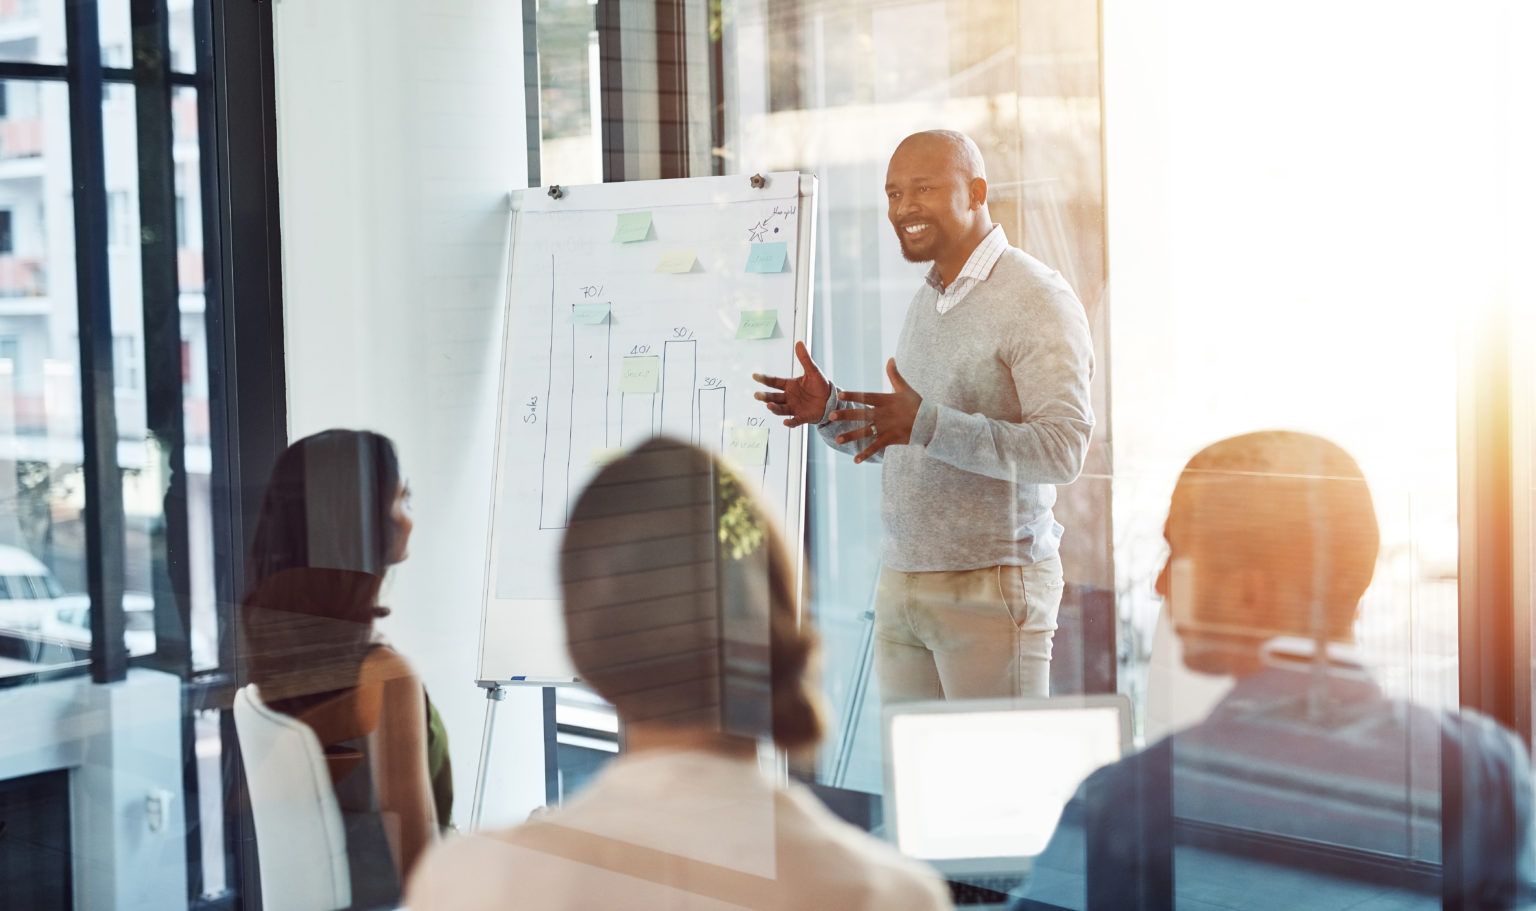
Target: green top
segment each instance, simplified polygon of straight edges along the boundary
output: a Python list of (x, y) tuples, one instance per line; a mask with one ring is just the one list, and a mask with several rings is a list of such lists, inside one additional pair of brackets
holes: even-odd
[(446, 729), (438, 712), (428, 696), (426, 700), (427, 718), (427, 753), (429, 777), (435, 807), (440, 828), (445, 834), (453, 829), (451, 815), (453, 800), (453, 786), (451, 766)]

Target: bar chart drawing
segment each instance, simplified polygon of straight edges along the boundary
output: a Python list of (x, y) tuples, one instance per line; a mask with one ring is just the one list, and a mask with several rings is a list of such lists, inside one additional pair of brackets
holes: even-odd
[[(777, 171), (754, 183), (734, 176), (565, 187), (562, 195), (515, 190), (502, 342), (480, 659), (483, 680), (509, 674), (565, 675), (558, 552), (581, 494), (611, 461), (657, 435), (690, 442), (721, 457), (793, 535), (802, 527), (806, 433), (779, 428), (757, 399), (753, 374), (794, 375), (794, 342), (810, 341), (816, 182), (810, 175)], [(782, 270), (752, 269), (754, 226), (763, 228), (756, 243), (783, 244)], [(650, 219), (645, 237), (620, 237), (616, 225), (639, 215)], [(667, 267), (671, 256), (692, 256), (691, 268), (681, 272)], [(759, 324), (768, 311), (777, 319), (766, 335)]]
[[(552, 292), (549, 343), (549, 367), (545, 398), (544, 443), (540, 492), (539, 529), (565, 529), (581, 480), (576, 470), (591, 460), (592, 455), (610, 446), (606, 417), (611, 368), (612, 324), (606, 320), (598, 324), (582, 324), (563, 319), (561, 309)], [(590, 413), (596, 402), (604, 403), (599, 414)], [(552, 255), (551, 272), (556, 272)]]
[(698, 363), (698, 341), (690, 340), (665, 340), (663, 348), (662, 389), (660, 432), (677, 439), (692, 441), (695, 419), (693, 393), (697, 385)]
[(628, 393), (620, 392), (618, 443), (622, 447), (632, 447), (655, 435), (657, 393)]
[(691, 439), (695, 444), (717, 452), (724, 450), (726, 443), (726, 388), (723, 384), (712, 387), (699, 389), (696, 394), (697, 408), (699, 417), (697, 435)]

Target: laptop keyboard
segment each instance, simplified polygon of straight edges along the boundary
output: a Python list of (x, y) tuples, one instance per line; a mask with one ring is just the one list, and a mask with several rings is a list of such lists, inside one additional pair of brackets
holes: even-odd
[(1019, 875), (1000, 875), (988, 877), (972, 877), (966, 882), (950, 880), (948, 884), (950, 888), (953, 904), (957, 906), (1002, 905), (1008, 901), (1008, 892), (1019, 883)]

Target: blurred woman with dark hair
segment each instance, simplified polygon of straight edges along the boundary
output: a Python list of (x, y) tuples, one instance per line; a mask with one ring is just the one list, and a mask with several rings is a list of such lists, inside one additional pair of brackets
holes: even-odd
[(386, 570), (406, 558), (413, 524), (394, 446), (386, 437), (369, 431), (329, 430), (297, 441), (279, 457), (262, 503), (250, 558), (250, 589), (241, 606), (242, 654), (246, 671), (264, 703), (309, 725), (323, 747), (346, 830), (354, 909), (389, 907), (398, 902), (404, 878), (448, 821), (452, 795), (446, 736), (412, 666), (374, 631), (374, 620), (390, 613), (378, 600)]
[(832, 815), (806, 787), (776, 783), (777, 764), (761, 762), (761, 743), (794, 753), (812, 748), (823, 735), (822, 707), (814, 675), (816, 638), (799, 620), (796, 566), (762, 507), (716, 457), (686, 444), (656, 438), (604, 468), (582, 494), (571, 515), (560, 556), (567, 644), (581, 680), (617, 708), (624, 748), (577, 797), (548, 815), (511, 830), (456, 839), (430, 855), (410, 884), (407, 903), (414, 911), (526, 907), (544, 910), (597, 908), (931, 909), (949, 907), (947, 892), (933, 873)]

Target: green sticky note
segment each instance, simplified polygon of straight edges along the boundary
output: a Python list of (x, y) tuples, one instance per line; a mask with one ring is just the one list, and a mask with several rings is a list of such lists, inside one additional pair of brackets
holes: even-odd
[(781, 273), (787, 261), (787, 242), (765, 242), (751, 244), (745, 271), (749, 273)]
[(621, 393), (653, 394), (659, 391), (661, 368), (661, 359), (656, 356), (636, 356), (623, 358), (621, 367), (619, 388)]
[(618, 214), (616, 227), (613, 238), (613, 242), (620, 243), (631, 243), (646, 240), (649, 234), (652, 222), (652, 216), (650, 212), (627, 212)]
[(611, 302), (585, 302), (575, 304), (569, 318), (570, 323), (592, 325), (601, 324), (609, 318), (611, 306)]
[(696, 251), (690, 250), (671, 250), (663, 253), (654, 271), (661, 273), (685, 273), (691, 271), (696, 260)]
[(773, 338), (777, 329), (777, 310), (750, 310), (740, 313), (740, 321), (735, 338), (753, 340)]
[(763, 466), (766, 462), (769, 434), (770, 429), (765, 427), (733, 427), (726, 453), (738, 464), (745, 466)]

